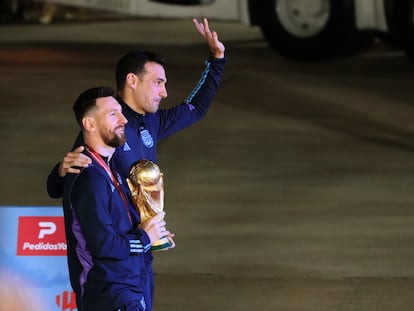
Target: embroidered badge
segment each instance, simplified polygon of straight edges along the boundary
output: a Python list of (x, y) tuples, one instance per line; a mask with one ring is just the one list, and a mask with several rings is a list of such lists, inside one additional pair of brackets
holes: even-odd
[(141, 126), (139, 130), (140, 132), (141, 139), (144, 145), (149, 148), (153, 146), (154, 145), (154, 141), (151, 135), (148, 130), (142, 127)]

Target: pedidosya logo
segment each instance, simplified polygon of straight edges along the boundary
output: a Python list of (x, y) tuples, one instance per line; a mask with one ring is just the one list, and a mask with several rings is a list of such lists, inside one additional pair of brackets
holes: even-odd
[(61, 216), (20, 216), (18, 223), (18, 235), (17, 256), (65, 256), (67, 248), (64, 225), (64, 218)]

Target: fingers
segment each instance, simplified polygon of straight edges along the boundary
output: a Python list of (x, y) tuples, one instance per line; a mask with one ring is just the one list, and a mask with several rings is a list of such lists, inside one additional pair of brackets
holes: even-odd
[(153, 217), (153, 218), (157, 219), (159, 221), (163, 220), (166, 214), (164, 211), (160, 211), (162, 212), (156, 213), (158, 214)]
[(200, 24), (196, 18), (193, 18), (192, 21), (195, 27), (200, 34), (204, 36), (204, 27), (201, 23)]
[(148, 224), (148, 230), (154, 230), (159, 237), (157, 238), (161, 238), (163, 237), (167, 234), (166, 223), (163, 219), (162, 221), (154, 222), (150, 222), (152, 223)]
[(85, 148), (84, 146), (80, 146), (76, 148), (71, 152), (77, 153), (81, 153)]
[(164, 217), (165, 213), (163, 211), (159, 213), (152, 217), (147, 219), (140, 224), (139, 227), (146, 231), (150, 230), (152, 226), (158, 222), (162, 221)]
[(204, 32), (206, 36), (211, 37), (211, 30), (210, 30), (207, 18), (204, 18), (203, 20), (203, 24)]
[(212, 34), (212, 39), (215, 44), (216, 45), (220, 44), (219, 43), (218, 35), (216, 31), (213, 31)]
[(79, 167), (80, 168), (86, 167), (91, 163), (91, 159), (81, 152), (84, 150), (84, 146), (80, 146), (78, 147), (72, 151), (67, 153), (63, 159), (59, 166), (59, 174), (62, 178), (63, 177), (68, 173), (79, 173), (80, 171)]
[(164, 220), (165, 212), (162, 212), (152, 217), (140, 225), (139, 227), (145, 231), (149, 237), (152, 244), (162, 238), (167, 237), (171, 238), (175, 236), (170, 231), (166, 229), (166, 221)]
[(192, 19), (192, 20), (197, 30), (201, 35), (207, 39), (207, 38), (211, 37), (211, 33), (208, 22), (207, 18), (204, 18), (202, 22), (200, 22), (195, 18)]
[(155, 242), (168, 235), (170, 233), (166, 230), (165, 226), (165, 222), (162, 223), (155, 223), (144, 229), (149, 237), (150, 239), (151, 244), (154, 244)]
[(200, 22), (195, 18), (192, 19), (192, 20), (198, 32), (203, 36), (207, 43), (210, 49), (211, 54), (216, 58), (222, 58), (224, 57), (225, 47), (223, 43), (219, 41), (218, 35), (216, 31), (211, 31), (209, 25), (207, 18), (204, 18), (202, 22)]
[(71, 167), (65, 169), (66, 173), (72, 173), (76, 174), (80, 173), (81, 170), (77, 168)]

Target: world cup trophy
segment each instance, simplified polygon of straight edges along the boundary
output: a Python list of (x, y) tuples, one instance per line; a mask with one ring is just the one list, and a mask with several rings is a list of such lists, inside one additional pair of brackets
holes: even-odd
[[(160, 170), (158, 165), (149, 160), (144, 159), (138, 161), (131, 166), (127, 182), (132, 194), (132, 196), (135, 206), (140, 214), (141, 222), (143, 222), (163, 211), (164, 207), (164, 187), (163, 174)], [(171, 247), (173, 245), (167, 237), (164, 237), (153, 243), (151, 249), (152, 251), (165, 250)]]

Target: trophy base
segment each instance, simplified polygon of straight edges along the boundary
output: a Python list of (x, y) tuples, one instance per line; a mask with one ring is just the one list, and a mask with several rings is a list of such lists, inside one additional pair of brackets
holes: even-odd
[(172, 246), (171, 242), (165, 237), (166, 238), (162, 238), (154, 243), (153, 244), (150, 250), (153, 251), (159, 251), (166, 250)]

